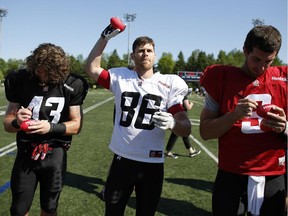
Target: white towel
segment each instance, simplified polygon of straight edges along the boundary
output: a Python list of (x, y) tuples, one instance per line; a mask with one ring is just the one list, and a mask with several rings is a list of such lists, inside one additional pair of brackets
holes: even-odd
[(265, 176), (249, 176), (248, 179), (248, 186), (247, 190), (248, 198), (248, 212), (249, 212), (254, 216), (258, 216), (260, 213), (260, 209), (264, 199), (265, 180)]

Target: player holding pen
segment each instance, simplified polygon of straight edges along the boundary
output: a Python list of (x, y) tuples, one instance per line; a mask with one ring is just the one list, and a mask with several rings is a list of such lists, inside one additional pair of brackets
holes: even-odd
[(181, 104), (184, 96), (187, 94), (188, 88), (185, 82), (179, 76), (173, 75), (163, 75), (159, 73), (154, 74), (153, 67), (156, 55), (154, 50), (155, 46), (153, 40), (146, 36), (137, 38), (133, 43), (131, 57), (135, 64), (134, 71), (127, 68), (112, 68), (108, 70), (101, 68), (101, 56), (107, 44), (108, 40), (125, 29), (125, 25), (118, 18), (112, 18), (111, 23), (102, 33), (96, 44), (90, 53), (87, 60), (86, 71), (88, 75), (101, 85), (114, 93), (115, 97), (115, 123), (111, 141), (109, 147), (115, 153), (105, 187), (105, 216), (112, 216), (124, 215), (126, 205), (135, 187), (136, 199), (136, 215), (149, 216), (154, 215), (161, 195), (163, 180), (164, 164), (164, 146), (165, 130), (169, 129), (179, 136), (189, 136), (191, 129), (191, 124), (184, 109)]
[(17, 132), (17, 154), (13, 168), (11, 178), (12, 204), (10, 210), (11, 215), (28, 215), (29, 210), (33, 200), (34, 194), (39, 181), (40, 187), (41, 216), (52, 216), (57, 215), (57, 207), (59, 198), (63, 185), (67, 164), (67, 152), (72, 140), (72, 135), (78, 134), (81, 130), (82, 122), (82, 110), (81, 106), (88, 90), (88, 86), (85, 80), (81, 77), (70, 73), (70, 68), (69, 59), (61, 47), (48, 43), (44, 43), (39, 45), (26, 60), (27, 69), (16, 71), (9, 74), (5, 80), (5, 90), (8, 104), (4, 121), (4, 127), (7, 132)]
[[(218, 171), (215, 182), (212, 200), (213, 216), (240, 215), (281, 216), (285, 216), (285, 176), (287, 176), (285, 162), (285, 153), (287, 149), (287, 66), (271, 66), (280, 49), (282, 40), (280, 32), (274, 26), (257, 26), (250, 30), (246, 37), (243, 48), (245, 60), (241, 68), (232, 66), (218, 65), (209, 66), (204, 72), (200, 80), (201, 85), (205, 88), (206, 92), (204, 107), (201, 114), (200, 125), (200, 131), (203, 139), (209, 139), (218, 138), (219, 148), (219, 158)], [(271, 108), (270, 112), (265, 113), (263, 107)]]

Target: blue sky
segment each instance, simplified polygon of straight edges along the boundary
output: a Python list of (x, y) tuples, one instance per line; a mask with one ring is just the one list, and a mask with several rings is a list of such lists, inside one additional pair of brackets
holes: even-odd
[[(199, 1), (193, 0), (147, 0), (143, 1), (129, 0), (107, 0), (103, 1), (91, 0), (78, 1), (74, 0), (27, 0), (23, 1), (11, 0), (0, 0), (0, 7), (8, 10), (8, 15), (1, 20), (0, 57), (5, 60), (12, 59), (25, 59), (40, 43), (49, 42), (61, 46), (67, 53), (76, 57), (81, 54), (86, 58), (102, 31), (108, 24), (111, 17), (116, 16), (123, 18), (124, 13), (136, 13), (136, 18), (130, 25), (130, 47), (136, 37), (146, 35), (154, 39), (156, 46), (156, 53), (159, 59), (163, 52), (171, 53), (176, 61), (179, 51), (182, 51), (186, 60), (196, 48), (216, 57), (220, 50), (228, 52), (234, 49), (242, 50), (243, 43), (247, 33), (253, 27), (251, 19), (259, 19), (264, 20), (265, 24), (274, 25), (281, 33), (283, 37), (283, 43), (279, 56), (282, 61), (287, 62), (287, 0), (203, 0)], [(104, 52), (109, 54), (116, 48), (120, 57), (128, 51), (128, 27), (125, 31), (110, 41)]]

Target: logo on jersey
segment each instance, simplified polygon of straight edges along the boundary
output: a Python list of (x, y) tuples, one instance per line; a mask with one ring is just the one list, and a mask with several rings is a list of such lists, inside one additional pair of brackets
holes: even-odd
[(272, 80), (276, 81), (280, 81), (287, 82), (287, 78), (283, 77), (274, 77), (273, 75)]
[(254, 87), (255, 86), (259, 86), (259, 82), (260, 81), (256, 80), (254, 81), (253, 82)]
[(73, 92), (74, 92), (74, 89), (73, 88), (69, 86), (68, 86), (65, 82), (64, 87)]
[(150, 157), (157, 158), (161, 158), (163, 154), (163, 151), (151, 150), (149, 156)]
[(169, 89), (171, 87), (169, 85), (160, 81), (158, 81), (158, 83), (164, 86)]
[(278, 166), (285, 166), (285, 156), (282, 157), (278, 159), (279, 163)]

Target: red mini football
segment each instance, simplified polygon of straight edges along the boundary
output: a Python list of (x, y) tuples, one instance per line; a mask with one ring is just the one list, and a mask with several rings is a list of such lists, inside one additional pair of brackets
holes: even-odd
[(29, 127), (31, 122), (35, 120), (27, 120), (23, 122), (22, 122), (20, 126), (20, 129), (24, 131), (31, 131), (27, 128)]
[(268, 118), (267, 113), (267, 112), (271, 112), (271, 109), (273, 112), (273, 106), (275, 105), (271, 104), (266, 104), (262, 106), (259, 106), (256, 110), (257, 115), (263, 118)]
[(120, 18), (116, 17), (112, 17), (110, 20), (110, 23), (114, 29), (120, 29), (120, 31), (124, 31), (124, 30), (126, 27), (126, 25), (122, 22)]

